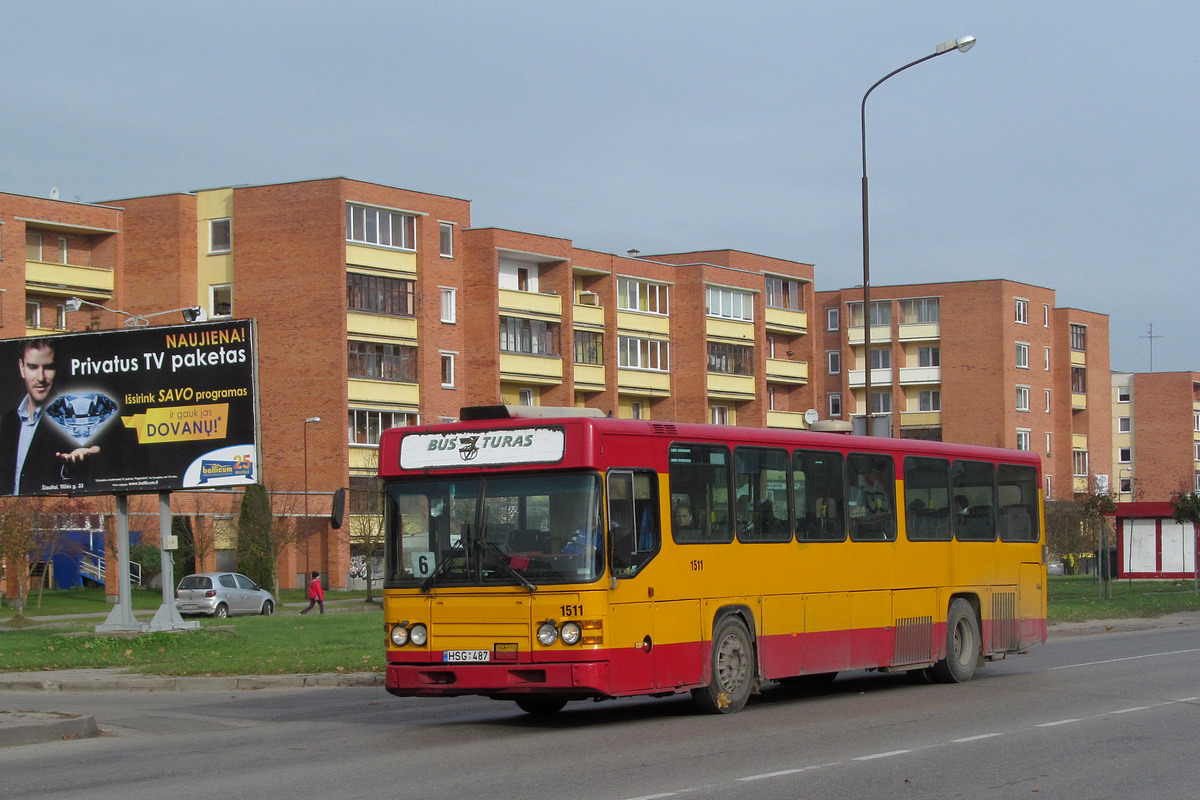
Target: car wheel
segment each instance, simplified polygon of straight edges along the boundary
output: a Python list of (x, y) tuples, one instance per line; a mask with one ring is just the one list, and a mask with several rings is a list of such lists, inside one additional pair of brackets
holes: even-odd
[(268, 616), (272, 614), (274, 609), (273, 601), (266, 600), (263, 605), (260, 613), (264, 616)]
[(222, 603), (216, 607), (214, 616), (217, 618), (226, 618), (229, 616), (228, 607)]

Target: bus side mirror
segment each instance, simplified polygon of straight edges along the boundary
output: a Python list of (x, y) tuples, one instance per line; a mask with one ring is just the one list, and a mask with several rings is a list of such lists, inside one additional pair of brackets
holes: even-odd
[(330, 522), (332, 529), (340, 529), (344, 521), (347, 489), (343, 487), (336, 490), (333, 496)]

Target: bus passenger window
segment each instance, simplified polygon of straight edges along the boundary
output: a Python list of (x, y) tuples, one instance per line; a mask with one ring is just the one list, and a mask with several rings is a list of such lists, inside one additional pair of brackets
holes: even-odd
[(848, 515), (851, 526), (851, 540), (893, 541), (896, 537), (894, 461), (887, 455), (850, 454), (847, 459)]
[(949, 541), (951, 537), (950, 466), (949, 459), (909, 456), (904, 459), (904, 483), (906, 514), (906, 536), (911, 541)]
[(607, 477), (609, 533), (611, 542), (613, 572), (621, 578), (636, 573), (659, 549), (659, 534), (656, 473), (646, 471), (610, 470)]
[(1008, 542), (1036, 542), (1040, 540), (1038, 509), (1038, 479), (1036, 470), (1033, 466), (1001, 464), (998, 469), (997, 477), (999, 506), (998, 526), (1001, 540)]
[[(731, 460), (728, 448), (714, 445), (675, 443), (669, 449), (669, 475), (673, 521), (677, 523), (673, 528), (673, 540), (682, 543), (724, 543), (733, 541), (734, 520), (733, 505), (731, 497)], [(674, 517), (676, 510), (685, 505), (690, 518), (685, 528)]]
[(793, 456), (792, 489), (796, 534), (797, 539), (811, 541), (843, 541), (845, 537), (844, 490), (844, 460), (841, 453), (833, 452), (796, 450)]
[(956, 507), (954, 515), (956, 538), (961, 541), (996, 541), (995, 502), (995, 467), (992, 463), (958, 460), (954, 462), (952, 478)]

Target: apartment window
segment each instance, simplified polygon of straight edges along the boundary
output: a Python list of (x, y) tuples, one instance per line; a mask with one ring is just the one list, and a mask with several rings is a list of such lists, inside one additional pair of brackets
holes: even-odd
[(1052, 434), (1048, 432), (1045, 435), (1045, 453), (1046, 457), (1051, 457), (1052, 453)]
[(69, 243), (68, 238), (64, 236), (57, 237), (58, 247), (58, 263), (65, 265), (68, 264), (69, 252)]
[(1123, 477), (1119, 479), (1119, 492), (1122, 494), (1128, 494), (1132, 493), (1132, 478)]
[(637, 420), (643, 419), (644, 409), (643, 403), (640, 401), (632, 401), (630, 404), (630, 418)]
[(890, 391), (872, 392), (871, 397), (871, 413), (876, 414), (891, 413), (892, 409), (892, 397)]
[(1022, 324), (1028, 324), (1028, 300), (1017, 298), (1015, 301), (1015, 322)]
[[(872, 327), (885, 326), (891, 326), (891, 301), (871, 301), (871, 316), (870, 323)], [(863, 323), (863, 308), (861, 302), (849, 303), (850, 327), (861, 327)]]
[(840, 351), (835, 350), (831, 351), (827, 351), (828, 374), (833, 375), (840, 374), (841, 370), (841, 355)]
[(1016, 366), (1019, 368), (1029, 369), (1029, 345), (1026, 343), (1017, 343), (1015, 351), (1016, 355)]
[(766, 295), (765, 302), (767, 306), (782, 309), (803, 310), (803, 297), (801, 291), (801, 281), (775, 276), (766, 276), (765, 280), (766, 288)]
[(891, 351), (887, 348), (872, 348), (870, 359), (870, 368), (874, 370), (881, 369), (891, 369)]
[(1070, 324), (1070, 346), (1072, 350), (1082, 352), (1086, 351), (1086, 326), (1079, 324)]
[(455, 384), (455, 354), (442, 352), (441, 355), (441, 380), (442, 388), (454, 388)]
[(1118, 433), (1131, 433), (1131, 417), (1123, 416), (1118, 418)]
[(940, 398), (940, 390), (921, 390), (918, 397), (919, 403), (919, 411), (941, 411)]
[(900, 300), (901, 324), (939, 323), (940, 306), (938, 298), (917, 298), (917, 299)]
[(1047, 346), (1044, 349), (1044, 363), (1045, 361), (1044, 370), (1047, 371), (1051, 371), (1051, 348)]
[(1089, 473), (1088, 454), (1086, 450), (1072, 450), (1073, 474), (1076, 477), (1087, 477)]
[(748, 321), (753, 320), (753, 295), (747, 292), (720, 287), (708, 286), (706, 290), (706, 313), (710, 317)]
[(456, 289), (449, 287), (440, 287), (440, 318), (443, 323), (456, 323)]
[(831, 393), (828, 397), (828, 402), (829, 416), (832, 418), (840, 418), (842, 415), (842, 397), (840, 393)]
[(636, 311), (664, 315), (669, 312), (668, 293), (668, 288), (666, 284), (653, 283), (630, 278), (618, 277), (618, 308), (622, 310)]
[(574, 363), (598, 365), (603, 364), (603, 334), (599, 332), (580, 330), (575, 330), (574, 335)]
[(738, 375), (753, 375), (754, 371), (753, 348), (749, 346), (718, 342), (708, 342), (708, 372)]
[(1045, 413), (1051, 413), (1052, 409), (1051, 393), (1051, 389), (1045, 389)]
[(1016, 386), (1016, 410), (1021, 411), (1030, 411), (1030, 387), (1026, 386)]
[(1127, 403), (1131, 402), (1131, 389), (1127, 386), (1121, 386), (1117, 388), (1117, 403)]
[(840, 316), (839, 309), (835, 307), (827, 309), (827, 331), (837, 331), (840, 327)]
[(39, 328), (41, 319), (41, 305), (40, 301), (33, 301), (27, 300), (25, 305), (26, 309), (26, 314), (25, 323), (27, 328)]
[(1195, 451), (1194, 456), (1194, 460), (1200, 461), (1200, 442), (1194, 442), (1194, 449)]
[(411, 250), (415, 250), (415, 227), (416, 217), (410, 214), (348, 203), (346, 211), (346, 237), (349, 242)]
[(619, 366), (623, 368), (644, 369), (658, 371), (667, 371), (669, 367), (669, 349), (668, 342), (661, 340), (624, 336), (618, 336), (618, 350)]
[(518, 393), (518, 404), (522, 406), (531, 407), (535, 405), (534, 400), (534, 391), (529, 388), (521, 388)]
[(729, 425), (729, 407), (722, 405), (714, 405), (710, 407), (710, 420), (713, 425)]
[(1200, 432), (1200, 413), (1196, 413), (1198, 414), (1194, 414), (1194, 432)]
[(1043, 304), (1043, 325), (1046, 329), (1050, 327), (1050, 304)]
[(777, 410), (776, 399), (776, 388), (772, 385), (768, 385), (767, 388), (768, 410), (773, 411)]
[(35, 233), (26, 233), (26, 260), (40, 262), (43, 258), (43, 238), (41, 234)]
[(439, 224), (440, 234), (440, 245), (439, 252), (442, 257), (452, 258), (454, 254), (454, 225), (451, 223), (443, 222)]
[(209, 254), (223, 254), (231, 252), (231, 218), (226, 218), (209, 220)]
[(1132, 459), (1132, 451), (1131, 447), (1120, 447), (1118, 450), (1118, 463), (1131, 463)]
[(348, 341), (348, 377), (398, 382), (408, 382), (415, 383), (417, 379), (417, 348), (409, 346), (359, 341)]
[(558, 342), (560, 325), (556, 323), (519, 317), (500, 316), (500, 350), (504, 352), (537, 355), (555, 356), (559, 354)]
[(1082, 367), (1071, 367), (1071, 389), (1073, 393), (1087, 393), (1086, 369)]
[(918, 366), (923, 367), (940, 367), (940, 347), (932, 346), (918, 348)]
[(362, 312), (404, 317), (415, 317), (415, 281), (348, 272), (346, 278), (348, 310)]
[(1031, 450), (1031, 431), (1028, 429), (1021, 429), (1017, 429), (1016, 445), (1016, 449), (1021, 450)]
[(409, 413), (369, 409), (349, 409), (348, 414), (349, 445), (378, 446), (382, 431), (390, 428), (407, 426), (416, 423), (416, 416)]
[(210, 318), (232, 317), (232, 284), (219, 284), (209, 286), (209, 300)]

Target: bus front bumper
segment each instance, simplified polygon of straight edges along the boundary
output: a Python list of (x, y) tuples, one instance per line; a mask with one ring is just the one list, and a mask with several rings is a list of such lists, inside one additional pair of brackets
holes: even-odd
[(605, 661), (537, 664), (387, 664), (385, 689), (395, 696), (429, 696), (555, 694), (577, 695), (581, 697), (608, 696), (611, 688), (609, 664)]

